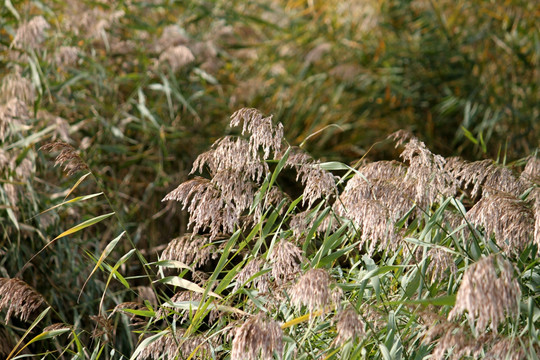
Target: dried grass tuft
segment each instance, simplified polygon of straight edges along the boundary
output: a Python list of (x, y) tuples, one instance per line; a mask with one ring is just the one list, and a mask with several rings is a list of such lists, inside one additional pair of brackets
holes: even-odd
[(191, 336), (185, 337), (185, 329), (178, 329), (174, 334), (170, 329), (162, 336), (149, 344), (140, 352), (136, 358), (136, 360), (140, 360), (155, 359), (153, 360), (164, 359), (170, 360), (187, 358), (192, 354), (194, 355), (193, 359), (205, 359), (210, 357), (211, 351), (207, 340), (205, 340), (203, 336)]
[(5, 320), (5, 323), (8, 323), (12, 315), (14, 315), (23, 321), (29, 321), (32, 315), (45, 301), (42, 295), (22, 280), (14, 278), (10, 279), (6, 278), (0, 278), (0, 309), (7, 309)]
[(522, 201), (512, 195), (503, 193), (496, 193), (486, 197), (484, 197), (478, 202), (467, 212), (466, 218), (471, 224), (484, 227), (486, 236), (489, 236), (494, 233), (497, 245), (509, 253), (515, 253), (522, 250), (531, 243), (533, 236), (532, 230), (534, 227), (534, 215), (530, 208)]
[(503, 323), (507, 316), (516, 313), (519, 309), (519, 300), (521, 295), (521, 291), (517, 280), (514, 275), (514, 268), (512, 264), (498, 255), (491, 255), (480, 260), (469, 267), (466, 271), (457, 294), (455, 306), (449, 314), (448, 319), (451, 320), (457, 318), (466, 311), (469, 313), (470, 317), (476, 321), (476, 329), (481, 332), (489, 326), (495, 334), (497, 332), (497, 328), (499, 324)]
[(302, 250), (290, 242), (282, 239), (274, 247), (269, 255), (269, 259), (272, 266), (272, 272), (271, 272), (275, 282), (279, 285), (285, 284), (295, 278), (301, 271), (300, 264), (303, 259), (303, 254)]
[(283, 331), (278, 323), (265, 317), (264, 315), (259, 314), (248, 319), (240, 328), (235, 330), (231, 353), (231, 360), (252, 360), (261, 359), (270, 360), (274, 358), (274, 353), (277, 353), (279, 359), (282, 359), (283, 347), (282, 339), (283, 335)]
[(89, 169), (87, 165), (72, 146), (64, 142), (56, 141), (42, 146), (39, 150), (52, 152), (55, 151), (60, 151), (60, 152), (55, 159), (55, 166), (64, 165), (64, 171), (70, 176), (81, 170), (87, 170)]
[(341, 346), (349, 341), (354, 341), (358, 338), (362, 338), (365, 334), (364, 329), (365, 324), (360, 318), (356, 310), (352, 307), (348, 307), (337, 315), (337, 322), (336, 327), (338, 335), (334, 341)]
[(27, 48), (34, 49), (38, 48), (43, 41), (45, 37), (45, 31), (51, 28), (49, 24), (42, 15), (34, 17), (29, 21), (24, 23), (18, 28), (12, 43), (11, 46), (22, 48)]
[(291, 302), (297, 306), (306, 305), (310, 312), (319, 309), (324, 309), (330, 300), (330, 292), (329, 288), (330, 280), (329, 276), (326, 270), (322, 269), (311, 269), (306, 272), (299, 280), (291, 291)]
[(175, 260), (194, 267), (201, 266), (207, 264), (209, 260), (214, 259), (218, 256), (214, 244), (213, 246), (207, 237), (198, 235), (186, 234), (170, 241), (165, 249), (160, 256), (160, 260)]

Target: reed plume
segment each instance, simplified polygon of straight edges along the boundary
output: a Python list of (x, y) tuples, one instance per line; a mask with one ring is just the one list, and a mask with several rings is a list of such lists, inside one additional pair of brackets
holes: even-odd
[(470, 314), (468, 315), (475, 320), (478, 331), (483, 331), (489, 326), (494, 333), (497, 333), (497, 328), (499, 324), (503, 323), (507, 316), (513, 314), (518, 311), (519, 301), (521, 295), (521, 291), (518, 283), (514, 275), (514, 267), (509, 261), (504, 259), (499, 255), (491, 255), (480, 260), (469, 267), (465, 273), (457, 294), (455, 306), (449, 314), (448, 319), (451, 320), (457, 318), (466, 311)]
[(299, 280), (295, 286), (291, 289), (291, 302), (297, 306), (305, 305), (309, 310), (311, 312), (318, 309), (324, 309), (330, 300), (330, 289), (329, 291), (330, 279), (326, 270), (322, 269), (311, 269), (306, 272)]
[(8, 323), (12, 315), (14, 315), (23, 321), (29, 321), (32, 315), (45, 301), (42, 295), (22, 280), (14, 278), (10, 279), (6, 278), (0, 278), (0, 310), (8, 309), (7, 310), (5, 318), (5, 323)]
[(274, 353), (276, 353), (279, 359), (282, 359), (283, 347), (283, 331), (278, 323), (261, 314), (257, 314), (249, 319), (239, 328), (234, 331), (234, 336), (231, 353), (231, 360), (252, 360), (261, 359), (270, 360), (274, 358)]

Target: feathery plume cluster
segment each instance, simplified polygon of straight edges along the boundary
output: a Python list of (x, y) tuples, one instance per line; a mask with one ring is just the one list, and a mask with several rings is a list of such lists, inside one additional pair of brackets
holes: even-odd
[(272, 275), (277, 284), (283, 284), (295, 277), (301, 271), (300, 264), (302, 262), (303, 258), (302, 250), (290, 242), (282, 239), (273, 248), (269, 255), (269, 259), (272, 266)]
[(337, 344), (342, 345), (346, 343), (350, 340), (354, 341), (358, 338), (365, 336), (364, 325), (363, 321), (359, 317), (357, 312), (353, 307), (348, 307), (348, 308), (340, 312), (337, 317), (337, 325), (336, 323), (337, 336), (335, 340), (334, 340)]
[(188, 47), (181, 45), (177, 45), (179, 46), (170, 47), (160, 54), (158, 62), (161, 65), (168, 63), (174, 73), (183, 68), (187, 65), (195, 61), (195, 57), (191, 51)]
[(426, 272), (430, 273), (433, 279), (443, 279), (449, 277), (450, 273), (454, 275), (457, 274), (457, 267), (451, 253), (440, 248), (433, 248), (428, 251), (428, 257), (430, 258), (430, 262)]
[(484, 196), (499, 192), (504, 192), (518, 196), (524, 191), (523, 183), (512, 174), (511, 170), (505, 167), (498, 166), (491, 160), (484, 160), (475, 162), (455, 161), (452, 168), (450, 170), (454, 178), (460, 181), (461, 187), (465, 189), (472, 185), (471, 196), (474, 198), (481, 194)]
[(65, 22), (66, 27), (77, 35), (81, 35), (88, 39), (97, 39), (105, 37), (108, 29), (121, 18), (125, 15), (124, 11), (105, 11), (97, 7), (89, 9), (82, 2), (74, 1), (75, 2), (70, 2), (71, 8), (66, 17)]
[(146, 360), (151, 359), (155, 360), (162, 359), (172, 360), (182, 358), (187, 358), (193, 354), (193, 359), (210, 357), (211, 351), (207, 340), (205, 340), (201, 335), (185, 337), (185, 330), (179, 328), (174, 334), (171, 330), (167, 330), (161, 337), (147, 345), (137, 356), (135, 360)]
[(154, 51), (160, 53), (169, 48), (181, 45), (187, 45), (190, 40), (185, 30), (181, 28), (177, 25), (169, 25), (164, 27), (161, 35), (157, 41), (153, 45)]
[(261, 359), (270, 360), (274, 358), (275, 352), (281, 360), (283, 351), (283, 332), (279, 324), (271, 319), (267, 319), (264, 315), (259, 314), (248, 319), (240, 328), (235, 330), (231, 353), (231, 360), (252, 360)]
[(174, 239), (170, 241), (165, 249), (160, 256), (160, 260), (175, 260), (194, 267), (195, 268), (206, 264), (210, 259), (214, 259), (219, 255), (215, 251), (215, 246), (213, 246), (207, 237), (193, 234), (188, 234)]
[(76, 64), (78, 60), (79, 56), (79, 52), (80, 52), (78, 48), (73, 46), (60, 46), (56, 51), (54, 57), (54, 62), (57, 67), (68, 67)]
[(446, 196), (452, 196), (456, 193), (457, 187), (454, 177), (449, 174), (445, 168), (446, 161), (442, 156), (434, 154), (428, 149), (424, 143), (413, 136), (409, 138), (399, 138), (394, 135), (394, 138), (398, 138), (398, 144), (405, 142), (404, 149), (400, 156), (409, 162), (409, 166), (404, 180), (413, 186), (414, 200), (423, 208), (429, 208), (436, 200)]
[(20, 48), (25, 48), (36, 49), (43, 41), (45, 37), (45, 31), (51, 28), (49, 24), (42, 15), (32, 18), (29, 22), (24, 23), (18, 28), (12, 43), (11, 45)]
[(344, 192), (340, 198), (340, 201), (335, 208), (336, 213), (341, 216), (350, 219), (361, 231), (359, 247), (363, 247), (368, 242), (368, 253), (371, 254), (376, 250), (381, 250), (387, 247), (393, 248), (397, 247), (399, 238), (394, 227), (394, 223), (391, 219), (391, 215), (388, 209), (378, 200), (364, 199), (355, 200), (355, 196), (349, 196), (353, 192)]
[(306, 272), (299, 280), (291, 291), (291, 301), (297, 306), (306, 305), (310, 312), (311, 312), (317, 309), (323, 309), (330, 302), (330, 296), (329, 285), (330, 281), (328, 273), (323, 269), (311, 269)]
[(250, 279), (261, 270), (265, 263), (263, 259), (257, 258), (249, 261), (234, 277), (236, 284), (233, 290), (234, 292), (242, 286), (248, 287), (251, 283), (261, 293), (267, 293), (269, 289), (269, 277), (267, 273), (260, 275), (255, 278), (251, 280)]
[(528, 208), (524, 202), (512, 195), (501, 193), (496, 193), (484, 198), (479, 201), (467, 212), (466, 217), (469, 222), (477, 226), (482, 226), (485, 230), (486, 237), (494, 233), (497, 245), (509, 253), (514, 253), (523, 249), (530, 244), (533, 235), (532, 232), (534, 221), (534, 216), (532, 211)]
[(38, 292), (23, 281), (15, 278), (10, 279), (6, 278), (0, 278), (0, 310), (7, 309), (5, 320), (7, 324), (13, 314), (23, 321), (28, 321), (33, 313), (46, 301)]
[(337, 196), (336, 177), (331, 173), (321, 168), (320, 161), (316, 161), (306, 153), (298, 149), (291, 152), (286, 162), (287, 167), (294, 167), (297, 172), (297, 182), (300, 178), (302, 184), (304, 187), (302, 204), (307, 203), (309, 208), (317, 199), (326, 198), (333, 196)]
[(225, 201), (220, 192), (209, 180), (201, 177), (197, 177), (180, 184), (177, 188), (166, 195), (162, 201), (174, 200), (183, 203), (183, 210), (188, 210), (189, 214), (189, 219), (188, 226), (193, 226), (193, 233), (195, 234), (207, 228), (210, 230), (210, 240), (214, 239), (219, 235), (221, 231), (233, 233), (235, 224), (238, 222), (239, 215), (233, 204)]
[[(317, 219), (321, 212), (314, 211), (310, 210), (306, 210), (293, 215), (290, 221), (289, 225), (293, 233), (296, 242), (303, 242), (302, 235), (306, 233), (314, 227)], [(323, 234), (327, 231), (333, 232), (338, 229), (339, 224), (334, 215), (330, 211), (322, 220), (319, 225), (315, 230), (318, 235)]]
[(88, 170), (88, 166), (86, 164), (82, 159), (74, 148), (70, 145), (64, 142), (56, 141), (42, 146), (39, 150), (52, 152), (53, 151), (60, 151), (60, 152), (55, 159), (55, 166), (64, 165), (64, 172), (66, 172), (68, 176), (70, 176), (81, 170)]
[(3, 142), (8, 134), (21, 127), (29, 118), (29, 112), (28, 108), (26, 104), (20, 100), (16, 98), (11, 98), (7, 103), (0, 105), (0, 138)]
[(271, 150), (276, 158), (281, 151), (283, 135), (283, 127), (281, 123), (276, 126), (273, 125), (272, 120), (272, 116), (264, 117), (257, 109), (249, 108), (244, 108), (235, 112), (231, 117), (230, 126), (235, 127), (243, 123), (242, 132), (243, 135), (250, 133), (250, 143), (251, 151), (256, 154), (261, 147), (263, 151), (263, 159), (269, 159)]
[(0, 89), (0, 101), (6, 102), (13, 98), (15, 98), (27, 104), (32, 104), (35, 100), (36, 95), (34, 87), (31, 81), (24, 77), (22, 77), (19, 71), (15, 71), (5, 76), (2, 80), (2, 85)]
[(540, 187), (537, 187), (533, 189), (529, 195), (529, 198), (532, 199), (533, 203), (533, 208), (535, 221), (534, 230), (534, 241), (538, 246), (540, 249)]
[(465, 273), (461, 284), (457, 294), (455, 306), (449, 314), (449, 320), (455, 319), (466, 311), (476, 320), (476, 327), (480, 332), (489, 327), (497, 334), (497, 326), (505, 320), (507, 315), (518, 311), (519, 301), (521, 294), (520, 288), (518, 283), (514, 276), (514, 269), (512, 264), (500, 256), (491, 255), (482, 259), (468, 268)]
[(268, 166), (257, 157), (251, 150), (250, 144), (244, 139), (227, 136), (213, 143), (212, 149), (198, 156), (193, 165), (191, 173), (196, 171), (203, 172), (205, 164), (208, 168), (210, 175), (214, 176), (219, 172), (225, 170), (233, 170), (241, 174), (243, 178), (255, 181), (259, 181), (264, 178), (268, 172)]
[(540, 185), (540, 157), (536, 155), (531, 155), (528, 160), (524, 169), (519, 178), (525, 183), (531, 184), (536, 184)]
[(431, 355), (431, 359), (438, 360), (446, 359), (445, 354), (450, 353), (452, 359), (460, 359), (469, 356), (475, 359), (481, 358), (484, 346), (488, 340), (486, 335), (479, 338), (475, 338), (470, 334), (466, 333), (463, 329), (451, 323), (444, 321), (436, 325), (432, 325), (423, 341), (425, 344), (433, 341), (436, 336), (442, 335), (437, 341), (436, 345)]

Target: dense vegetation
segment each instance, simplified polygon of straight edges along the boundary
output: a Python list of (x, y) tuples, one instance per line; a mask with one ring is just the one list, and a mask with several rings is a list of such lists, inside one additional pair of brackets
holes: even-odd
[(0, 357), (59, 359), (245, 359), (378, 358), (387, 359), (458, 358), (526, 359), (540, 356), (540, 267), (537, 257), (540, 244), (540, 175), (538, 103), (539, 30), (534, 2), (429, 1), (199, 1), (5, 1), (0, 14), (0, 214)]

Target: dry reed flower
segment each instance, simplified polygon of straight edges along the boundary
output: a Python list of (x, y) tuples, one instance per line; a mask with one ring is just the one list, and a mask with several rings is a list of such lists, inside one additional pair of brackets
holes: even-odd
[(283, 345), (282, 340), (283, 332), (279, 324), (263, 315), (259, 314), (249, 319), (239, 328), (234, 331), (234, 337), (231, 352), (231, 360), (252, 360), (261, 359), (270, 360), (274, 358), (274, 353), (277, 353), (279, 359), (282, 359)]
[(327, 271), (323, 269), (311, 269), (306, 272), (299, 280), (291, 291), (291, 301), (297, 306), (306, 305), (310, 312), (312, 312), (317, 309), (323, 309), (330, 302), (330, 295), (329, 286), (330, 280)]
[[(395, 222), (407, 213), (414, 206), (414, 191), (409, 184), (403, 182), (403, 178), (405, 171), (402, 167), (378, 166), (368, 166), (359, 168), (360, 174), (355, 174), (348, 182), (343, 192), (340, 196), (340, 203), (347, 209), (355, 207), (357, 203), (366, 200), (377, 200), (388, 209), (391, 219)], [(388, 175), (388, 178), (375, 178), (380, 175), (381, 176)]]
[(286, 162), (286, 167), (294, 167), (297, 172), (296, 180), (301, 180), (302, 185), (304, 185), (303, 198), (302, 202), (303, 206), (307, 202), (309, 208), (317, 200), (323, 198), (328, 198), (332, 196), (337, 196), (336, 177), (331, 173), (321, 168), (318, 160), (316, 161), (310, 156), (304, 152), (298, 149), (292, 151)]
[(358, 338), (365, 336), (364, 325), (363, 321), (361, 321), (357, 312), (355, 309), (349, 306), (348, 308), (342, 311), (338, 314), (337, 319), (336, 329), (338, 334), (334, 341), (341, 346), (351, 340), (354, 341)]
[(31, 81), (24, 77), (22, 77), (19, 71), (15, 71), (3, 77), (2, 81), (2, 85), (0, 88), (0, 101), (5, 102), (9, 101), (10, 99), (15, 98), (27, 104), (32, 104), (35, 100), (36, 96), (34, 87)]
[(534, 241), (538, 246), (540, 249), (540, 187), (537, 187), (533, 189), (529, 195), (529, 197), (533, 202), (533, 208), (535, 221), (534, 230)]
[(160, 54), (158, 62), (162, 66), (166, 61), (170, 66), (172, 71), (176, 72), (196, 60), (191, 50), (187, 47), (182, 45), (177, 45), (179, 46), (170, 47)]
[(215, 239), (221, 231), (232, 233), (234, 230), (234, 226), (238, 223), (239, 215), (237, 210), (232, 203), (225, 201), (220, 192), (209, 180), (200, 177), (196, 177), (181, 184), (174, 190), (165, 196), (162, 201), (174, 200), (183, 203), (183, 210), (188, 210), (189, 214), (189, 220), (188, 227), (193, 225), (193, 233), (195, 234), (200, 230), (208, 228), (210, 231), (210, 240)]
[[(526, 360), (530, 358), (525, 352), (518, 338), (504, 338), (497, 341), (485, 355), (484, 360)], [(537, 358), (540, 354), (537, 353)]]
[(203, 336), (193, 336), (185, 337), (185, 329), (179, 329), (174, 333), (170, 330), (169, 330), (156, 340), (152, 342), (141, 351), (136, 358), (136, 360), (140, 360), (155, 359), (153, 360), (164, 359), (171, 360), (187, 358), (193, 353), (193, 359), (204, 359), (209, 358), (211, 354), (210, 347), (207, 340), (205, 340)]
[(518, 283), (514, 276), (514, 268), (512, 264), (498, 255), (491, 255), (480, 260), (469, 267), (466, 271), (456, 297), (456, 302), (454, 307), (449, 314), (448, 319), (451, 320), (456, 318), (467, 311), (472, 318), (476, 320), (476, 329), (482, 331), (489, 326), (495, 334), (497, 331), (497, 326), (506, 319), (507, 314), (512, 314), (518, 311), (519, 301), (521, 294), (520, 288)]
[(78, 61), (79, 55), (80, 50), (76, 47), (72, 46), (60, 46), (56, 51), (54, 57), (54, 62), (57, 67), (67, 67), (75, 65)]
[(472, 184), (471, 197), (474, 198), (481, 194), (484, 196), (499, 192), (504, 192), (519, 196), (524, 190), (523, 183), (513, 175), (511, 171), (507, 168), (494, 164), (492, 160), (485, 160), (474, 162), (461, 162), (455, 161), (452, 169), (450, 170), (453, 176), (461, 183), (461, 188), (466, 189)]
[(241, 287), (247, 287), (251, 284), (261, 293), (267, 293), (269, 289), (269, 277), (268, 273), (262, 274), (251, 280), (250, 279), (256, 274), (261, 271), (261, 269), (265, 264), (264, 260), (260, 258), (256, 258), (249, 261), (234, 277), (236, 281), (233, 291), (237, 290)]
[(45, 37), (45, 31), (49, 29), (50, 26), (43, 16), (39, 15), (40, 16), (33, 17), (30, 21), (26, 22), (19, 26), (17, 30), (12, 43), (11, 46), (22, 48), (27, 48), (34, 49), (38, 48), (43, 41)]
[(3, 142), (8, 135), (19, 130), (29, 118), (29, 112), (28, 108), (26, 104), (20, 100), (16, 98), (11, 98), (8, 102), (0, 106), (0, 138)]
[(469, 210), (466, 215), (466, 219), (472, 224), (478, 226), (482, 226), (485, 230), (485, 235), (488, 237), (495, 233), (496, 244), (509, 253), (514, 253), (524, 249), (531, 241), (533, 236), (534, 216), (532, 211), (528, 208), (524, 202), (512, 195), (501, 193), (497, 193), (484, 197)]
[(31, 316), (45, 301), (42, 295), (22, 280), (14, 278), (10, 279), (6, 278), (0, 278), (0, 310), (7, 309), (5, 320), (6, 325), (13, 314), (23, 321), (29, 321)]
[(303, 255), (302, 250), (290, 242), (282, 239), (275, 245), (269, 255), (270, 264), (272, 265), (272, 275), (278, 285), (288, 282), (301, 272), (300, 264), (303, 259)]
[(432, 275), (432, 279), (441, 279), (448, 278), (450, 274), (457, 275), (457, 267), (451, 253), (440, 248), (433, 248), (428, 251), (428, 257), (430, 258), (430, 262), (426, 271)]
[(66, 143), (58, 141), (55, 141), (42, 146), (39, 150), (52, 152), (53, 151), (60, 151), (60, 152), (55, 159), (55, 166), (64, 165), (64, 171), (70, 176), (81, 170), (90, 170), (86, 164), (82, 159), (74, 148), (70, 145)]
[(404, 180), (413, 188), (415, 201), (423, 208), (429, 207), (440, 198), (456, 195), (457, 185), (455, 179), (445, 168), (446, 161), (442, 156), (434, 154), (427, 148), (423, 142), (414, 137), (405, 144), (405, 150), (399, 155), (410, 163)]
[(420, 312), (420, 317), (427, 327), (423, 335), (422, 343), (427, 344), (431, 343), (436, 339), (436, 345), (433, 350), (431, 358), (437, 360), (444, 360), (446, 353), (451, 354), (450, 359), (460, 359), (464, 356), (472, 356), (476, 359), (482, 353), (482, 349), (487, 341), (486, 337), (475, 338), (467, 329), (463, 329), (454, 323), (449, 321), (431, 309)]
[(520, 176), (520, 178), (524, 183), (535, 184), (540, 185), (540, 160), (539, 156), (531, 155), (528, 160), (526, 165), (523, 171)]
[(241, 174), (243, 179), (250, 179), (257, 182), (263, 179), (269, 172), (267, 164), (261, 161), (250, 149), (250, 145), (246, 140), (227, 136), (218, 140), (212, 145), (213, 149), (198, 156), (194, 163), (190, 175), (196, 171), (202, 173), (204, 169), (204, 165), (207, 165), (209, 171), (212, 176), (223, 170), (233, 170)]
[(382, 250), (388, 247), (395, 250), (399, 243), (399, 237), (394, 228), (394, 222), (388, 209), (379, 200), (363, 199), (355, 200), (354, 196), (349, 198), (346, 194), (340, 198), (341, 201), (334, 207), (336, 214), (351, 220), (357, 226), (361, 232), (359, 248), (363, 247), (365, 243), (368, 243), (368, 253), (371, 254), (376, 250)]
[(160, 256), (160, 260), (175, 260), (194, 267), (195, 268), (206, 264), (210, 259), (214, 259), (219, 256), (215, 248), (206, 236), (191, 234), (186, 234), (170, 241), (165, 249)]
[(185, 45), (189, 44), (190, 40), (188, 35), (185, 30), (181, 28), (177, 25), (167, 25), (163, 30), (161, 35), (157, 41), (152, 45), (153, 51), (160, 53), (166, 49), (181, 45)]
[(268, 159), (272, 150), (275, 158), (282, 151), (283, 127), (281, 123), (279, 123), (275, 127), (272, 122), (272, 116), (264, 117), (257, 109), (249, 108), (243, 108), (232, 114), (230, 124), (231, 127), (235, 127), (243, 123), (242, 130), (244, 136), (247, 132), (251, 135), (249, 141), (251, 150), (255, 155), (258, 151), (261, 147), (264, 155), (264, 159)]

